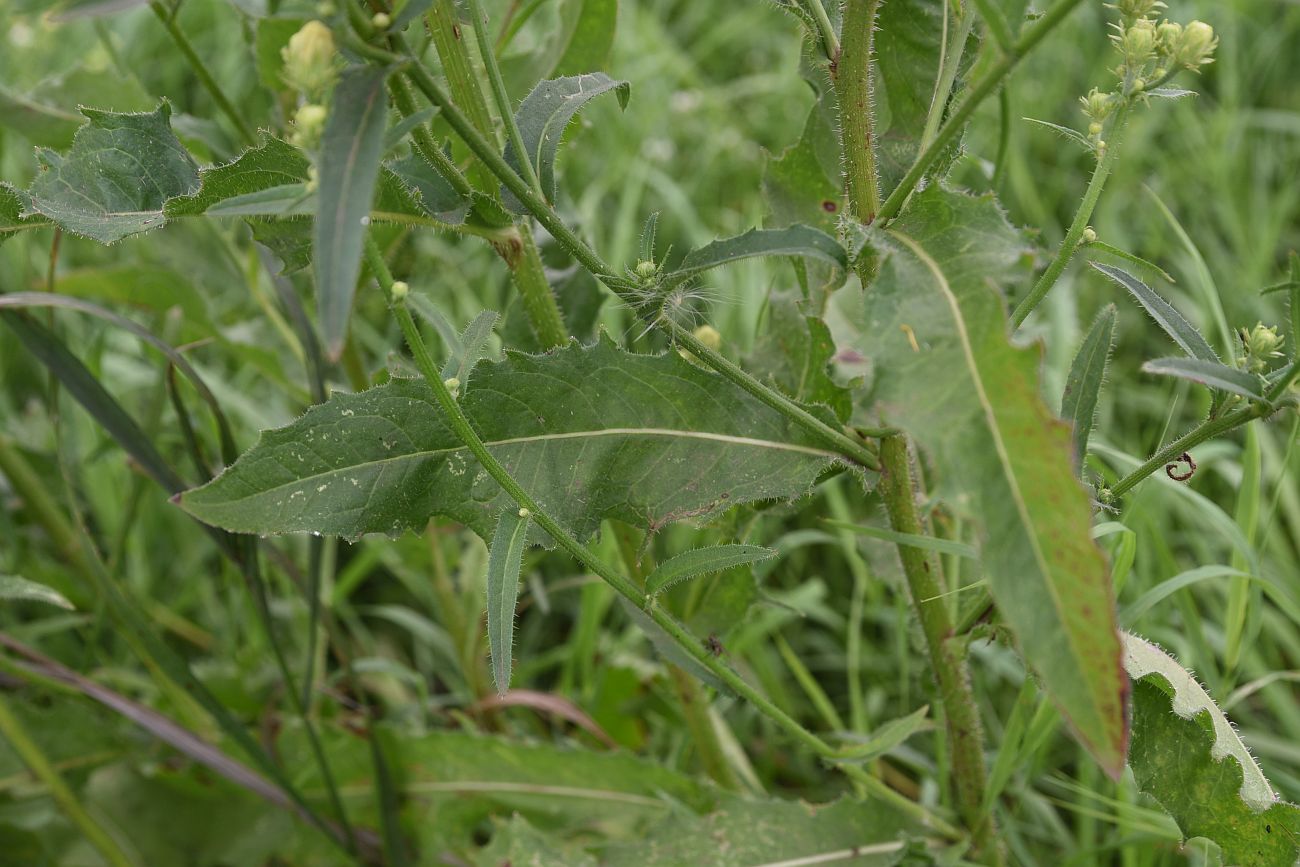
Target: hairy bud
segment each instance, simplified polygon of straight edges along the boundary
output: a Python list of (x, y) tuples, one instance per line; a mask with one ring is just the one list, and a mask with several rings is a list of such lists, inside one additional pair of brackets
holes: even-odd
[(1213, 55), (1218, 43), (1218, 39), (1210, 25), (1195, 19), (1183, 28), (1179, 42), (1172, 54), (1174, 61), (1194, 71), (1201, 66), (1213, 62)]
[(299, 107), (294, 116), (293, 127), (291, 138), (292, 143), (306, 150), (312, 150), (319, 144), (324, 128), (327, 117), (327, 110), (325, 106), (313, 103), (308, 103)]
[(291, 37), (280, 53), (284, 62), (282, 78), (289, 86), (310, 97), (319, 96), (331, 87), (337, 74), (335, 42), (329, 27), (317, 20), (308, 22)]
[(721, 348), (722, 340), (721, 334), (713, 326), (705, 324), (695, 329), (693, 333), (695, 338), (710, 349), (717, 351)]
[(1272, 360), (1282, 356), (1280, 349), (1286, 339), (1278, 334), (1277, 327), (1269, 327), (1259, 323), (1252, 329), (1241, 328), (1239, 333), (1242, 341), (1244, 352), (1243, 360), (1247, 369), (1255, 373), (1262, 373)]

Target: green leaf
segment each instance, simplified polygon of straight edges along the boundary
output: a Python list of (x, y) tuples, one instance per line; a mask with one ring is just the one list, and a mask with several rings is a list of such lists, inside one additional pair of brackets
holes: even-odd
[(37, 152), (43, 170), (29, 188), (32, 210), (49, 217), (69, 232), (108, 244), (134, 234), (165, 225), (163, 210), (167, 199), (194, 193), (200, 186), (197, 165), (169, 128), (170, 105), (163, 101), (154, 112), (121, 114), (86, 108), (80, 109), (89, 122), (77, 132), (70, 150), (64, 156), (45, 149)]
[(504, 865), (527, 865), (531, 867), (599, 867), (596, 859), (581, 850), (578, 844), (572, 843), (566, 846), (554, 836), (544, 833), (531, 825), (522, 817), (516, 814), (498, 826), (489, 845), (480, 852), (478, 864), (482, 867), (500, 867)]
[(232, 162), (204, 169), (199, 174), (201, 185), (193, 194), (175, 198), (167, 202), (164, 211), (168, 217), (202, 214), (222, 202), (275, 188), (303, 183), (308, 180), (310, 163), (304, 154), (295, 147), (275, 137), (267, 136), (258, 147), (248, 149)]
[[(765, 197), (772, 213), (768, 227), (780, 227), (800, 223), (815, 226), (830, 234), (838, 230), (843, 193), (839, 162), (839, 145), (827, 109), (819, 102), (810, 109), (799, 140), (774, 158), (770, 157), (766, 161), (763, 183)], [(833, 99), (831, 95), (823, 95), (822, 100)]]
[(470, 202), (461, 197), (451, 185), (422, 157), (415, 152), (403, 159), (390, 162), (387, 166), (399, 180), (418, 195), (420, 207), (431, 216), (444, 222), (455, 224), (462, 222), (470, 206)]
[(1222, 848), (1223, 863), (1245, 867), (1291, 867), (1300, 855), (1300, 807), (1280, 801), (1226, 717), (1192, 675), (1157, 647), (1137, 637), (1124, 634), (1124, 666), (1133, 680), (1133, 737), (1130, 761), (1138, 787), (1155, 798), (1178, 824), (1185, 837), (1206, 837)]
[(553, 78), (597, 72), (605, 67), (614, 43), (618, 12), (618, 0), (577, 0), (568, 4), (562, 15), (571, 26), (567, 29), (567, 41), (563, 54), (548, 77)]
[(646, 579), (646, 589), (649, 594), (656, 595), (682, 582), (696, 577), (758, 562), (776, 556), (775, 550), (758, 546), (739, 544), (724, 544), (685, 551), (660, 563)]
[(603, 863), (609, 867), (671, 867), (708, 864), (712, 867), (775, 867), (785, 865), (850, 862), (854, 865), (895, 865), (916, 832), (906, 818), (876, 800), (867, 808), (860, 802), (847, 798), (825, 805), (776, 799), (746, 800), (728, 795), (714, 812), (703, 817), (675, 816), (665, 820), (642, 840), (605, 847)]
[(1163, 269), (1150, 261), (1100, 240), (1096, 240), (1086, 243), (1087, 249), (1096, 250), (1111, 255), (1152, 271), (1166, 281), (1170, 283), (1176, 283), (1175, 278)]
[[(515, 116), (527, 157), (532, 163), (547, 200), (554, 203), (557, 195), (555, 164), (564, 131), (577, 112), (596, 96), (613, 91), (622, 107), (626, 107), (630, 92), (630, 82), (613, 79), (603, 73), (595, 72), (541, 81), (522, 102)], [(504, 152), (508, 164), (518, 172), (521, 167), (520, 156), (510, 144)], [(509, 191), (503, 191), (504, 202), (512, 211), (525, 212), (522, 206)]]
[(1009, 340), (1004, 300), (994, 287), (1008, 280), (1025, 247), (992, 198), (963, 196), (933, 185), (916, 195), (911, 206), (887, 231), (872, 229), (867, 236), (880, 260), (879, 275), (865, 293), (846, 287), (835, 296), (846, 320), (846, 338), (874, 367), (874, 384), (867, 398), (886, 422), (908, 431), (934, 464), (940, 494), (977, 523), (990, 590), (1028, 665), (1038, 672), (1048, 695), (1059, 705), (1082, 742), (1112, 776), (1122, 770), (1127, 738), (1124, 701), (1126, 695), (1108, 568), (1090, 533), (1092, 519), (1089, 495), (1074, 478), (1069, 426), (1056, 419), (1040, 399), (1039, 350), (1017, 347)]
[(466, 393), (473, 368), (482, 357), (487, 341), (499, 316), (493, 311), (483, 311), (468, 325), (452, 347), (452, 351), (441, 373), (444, 380), (455, 377), (458, 381), (461, 393)]
[[(836, 458), (807, 432), (720, 377), (671, 353), (657, 357), (627, 353), (603, 338), (591, 347), (569, 346), (541, 357), (510, 353), (502, 363), (480, 363), (473, 372), (475, 386), (460, 398), (463, 409), (493, 454), (565, 528), (582, 538), (591, 535), (606, 516), (654, 530), (682, 518), (703, 518), (740, 503), (800, 496)], [(432, 514), (448, 515), (489, 538), (497, 515), (510, 502), (448, 428), (428, 386), (421, 381), (397, 380), (362, 393), (337, 395), (287, 427), (267, 433), (238, 462), (210, 484), (184, 494), (182, 505), (203, 521), (242, 532), (278, 533), (310, 531), (353, 538), (368, 532), (397, 533), (422, 528)]]
[(502, 509), (490, 546), (487, 579), (487, 631), (494, 683), (498, 694), (503, 696), (509, 689), (512, 666), (513, 634), (522, 556), (527, 540), (529, 518), (512, 505)]
[(25, 225), (32, 223), (32, 220), (23, 216), (24, 211), (28, 209), (29, 203), (25, 195), (8, 184), (0, 182), (0, 245), (19, 231)]
[(54, 7), (49, 13), (51, 20), (57, 23), (61, 23), (77, 19), (103, 16), (130, 9), (145, 4), (146, 0), (65, 0)]
[(1096, 148), (1092, 142), (1074, 129), (1046, 121), (1024, 116), (1023, 120), (1051, 129), (1059, 135), (1078, 145), (1087, 152), (1094, 152)]
[(1139, 279), (1121, 269), (1111, 266), (1093, 262), (1092, 267), (1130, 292), (1138, 302), (1156, 322), (1190, 357), (1217, 363), (1220, 359), (1201, 334), (1173, 307)]
[[(945, 0), (890, 0), (880, 6), (876, 23), (878, 31), (889, 36), (875, 39), (876, 62), (873, 79), (876, 153), (883, 194), (890, 193), (915, 161), (932, 101), (944, 51), (944, 28)], [(978, 39), (973, 30), (966, 45), (953, 94), (960, 94), (963, 74), (975, 52)], [(941, 164), (931, 175), (942, 176), (945, 167)], [(954, 22), (950, 20), (948, 30), (954, 30)]]
[(830, 330), (820, 317), (803, 313), (795, 290), (772, 293), (769, 299), (766, 324), (760, 330), (753, 348), (746, 358), (745, 367), (756, 378), (773, 383), (790, 397), (807, 404), (821, 404), (827, 406), (842, 423), (848, 421), (852, 408), (852, 399), (848, 390), (836, 384), (830, 374), (829, 365), (836, 349)]
[(929, 706), (923, 706), (916, 711), (903, 717), (888, 721), (876, 727), (862, 743), (856, 743), (838, 752), (832, 759), (838, 763), (861, 763), (873, 760), (899, 746), (920, 730), (927, 720)]
[(825, 524), (860, 535), (893, 543), (975, 560), (979, 560), (979, 552), (972, 546), (956, 541), (929, 536), (898, 532), (889, 529), (834, 520), (824, 520)]
[(801, 224), (778, 229), (752, 229), (740, 235), (711, 242), (688, 253), (677, 268), (664, 279), (667, 286), (676, 285), (714, 268), (749, 258), (775, 256), (788, 256), (812, 259), (833, 265), (843, 271), (848, 268), (848, 255), (836, 239), (820, 230)]
[(1263, 393), (1260, 377), (1243, 370), (1225, 365), (1217, 361), (1206, 361), (1196, 358), (1162, 358), (1148, 361), (1141, 367), (1145, 372), (1181, 378), (1252, 399), (1262, 399)]
[(328, 355), (335, 361), (340, 357), (347, 335), (348, 321), (360, 271), (362, 251), (379, 172), (387, 112), (385, 84), (390, 70), (366, 66), (345, 70), (334, 92), (322, 142), (319, 171), (319, 205), (313, 236), (313, 257), (321, 328)]
[(59, 592), (48, 586), (17, 576), (0, 574), (0, 601), (8, 602), (17, 601), (36, 601), (73, 611), (76, 607)]
[(1085, 336), (1071, 365), (1062, 397), (1061, 416), (1072, 425), (1073, 437), (1073, 453), (1075, 472), (1079, 472), (1086, 457), (1088, 442), (1093, 426), (1100, 394), (1104, 382), (1109, 357), (1113, 347), (1117, 310), (1112, 303), (1103, 308)]

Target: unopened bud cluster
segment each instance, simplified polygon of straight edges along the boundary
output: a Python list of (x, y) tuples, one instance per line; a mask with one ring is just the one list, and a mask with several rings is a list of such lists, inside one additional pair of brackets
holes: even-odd
[(1280, 350), (1285, 340), (1283, 336), (1279, 335), (1276, 327), (1271, 327), (1258, 323), (1253, 329), (1241, 328), (1239, 334), (1243, 348), (1242, 365), (1252, 373), (1263, 373), (1275, 358), (1281, 358), (1283, 354)]
[(331, 29), (319, 20), (308, 21), (293, 35), (281, 51), (283, 66), (281, 74), (283, 81), (300, 95), (301, 102), (295, 113), (289, 138), (293, 144), (306, 150), (314, 150), (320, 143), (328, 114), (324, 101), (337, 78), (340, 65)]

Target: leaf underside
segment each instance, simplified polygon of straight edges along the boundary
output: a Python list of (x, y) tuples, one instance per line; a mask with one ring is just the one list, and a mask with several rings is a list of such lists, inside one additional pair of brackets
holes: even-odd
[[(720, 377), (671, 354), (652, 356), (625, 352), (605, 337), (589, 347), (574, 344), (541, 357), (510, 353), (502, 363), (480, 362), (460, 403), (489, 449), (553, 517), (578, 537), (589, 537), (607, 516), (653, 530), (677, 520), (707, 517), (742, 502), (799, 497), (836, 458), (796, 425)], [(432, 515), (447, 515), (489, 539), (497, 514), (511, 502), (446, 425), (429, 387), (419, 380), (397, 380), (356, 395), (338, 395), (285, 428), (264, 433), (257, 444), (213, 482), (184, 494), (181, 504), (202, 521), (243, 533), (313, 532), (355, 538), (365, 533), (421, 529)], [(533, 541), (550, 543), (539, 530)]]
[(979, 522), (981, 556), (994, 600), (1018, 639), (1024, 657), (1090, 751), (1112, 776), (1122, 770), (1127, 740), (1125, 709), (1127, 682), (1121, 669), (1114, 600), (1107, 565), (1091, 536), (1090, 497), (1073, 475), (1070, 427), (1052, 415), (1040, 398), (1038, 349), (1016, 347), (1008, 340), (1005, 304), (993, 285), (1008, 274), (1024, 246), (992, 199), (965, 196), (933, 186), (922, 192), (888, 232), (873, 230), (867, 239), (881, 257), (880, 274), (865, 294), (851, 287), (837, 293), (856, 348), (874, 367), (874, 387), (867, 397), (887, 421), (909, 432), (936, 465), (940, 494)]
[(1291, 867), (1300, 857), (1300, 807), (1279, 800), (1226, 717), (1191, 674), (1158, 648), (1128, 633), (1124, 637), (1125, 667), (1135, 682), (1133, 696), (1133, 739), (1129, 760), (1139, 787), (1155, 798), (1175, 820), (1187, 838), (1206, 837), (1220, 846), (1224, 863), (1241, 867)]

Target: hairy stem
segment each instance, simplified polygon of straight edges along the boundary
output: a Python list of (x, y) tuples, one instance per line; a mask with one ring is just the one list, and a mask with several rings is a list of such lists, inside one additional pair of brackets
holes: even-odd
[(1042, 301), (1054, 286), (1079, 247), (1086, 229), (1104, 188), (1107, 179), (1115, 164), (1119, 141), (1126, 121), (1129, 105), (1127, 101), (1117, 109), (1114, 120), (1109, 128), (1110, 139), (1097, 164), (1079, 207), (1054, 258), (1034, 285), (1031, 291), (1014, 310), (1011, 317), (1012, 327), (1019, 327), (1029, 315)]
[(881, 198), (874, 146), (871, 104), (871, 71), (876, 12), (881, 0), (847, 0), (844, 7), (842, 48), (834, 69), (834, 82), (839, 105), (846, 185), (852, 211), (865, 225), (873, 222), (881, 207)]
[[(450, 90), (451, 97), (468, 118), (477, 132), (496, 146), (496, 135), (478, 77), (472, 63), (457, 17), (455, 0), (436, 0), (427, 14), (429, 29)], [(493, 193), (495, 185), (489, 172), (481, 164), (472, 168), (470, 174), (476, 187), (485, 192)]]
[[(986, 779), (982, 727), (971, 685), (963, 643), (955, 633), (945, 598), (937, 555), (919, 547), (900, 545), (898, 550), (913, 603), (925, 637), (944, 712), (957, 809), (971, 836), (977, 859), (989, 864), (1002, 861), (995, 839), (993, 820), (982, 808)], [(926, 533), (915, 507), (915, 488), (906, 441), (896, 436), (881, 440), (882, 473), (879, 488), (894, 530), (918, 536)]]
[(166, 9), (161, 2), (151, 2), (150, 7), (191, 67), (220, 110), (230, 121), (245, 144), (251, 146), (256, 144), (256, 137), (254, 131), (247, 123), (243, 116), (226, 95), (175, 20), (173, 13)]
[(942, 125), (930, 145), (921, 152), (898, 186), (888, 197), (877, 212), (876, 219), (886, 223), (896, 217), (912, 192), (932, 165), (959, 134), (979, 106), (1000, 87), (1004, 80), (1024, 56), (1058, 26), (1082, 0), (1060, 0), (1025, 31), (1010, 52), (1003, 55), (970, 90), (966, 97)]
[(826, 57), (835, 62), (841, 53), (841, 45), (825, 8), (821, 0), (803, 0), (802, 4), (808, 14), (816, 24), (818, 35), (822, 42)]

